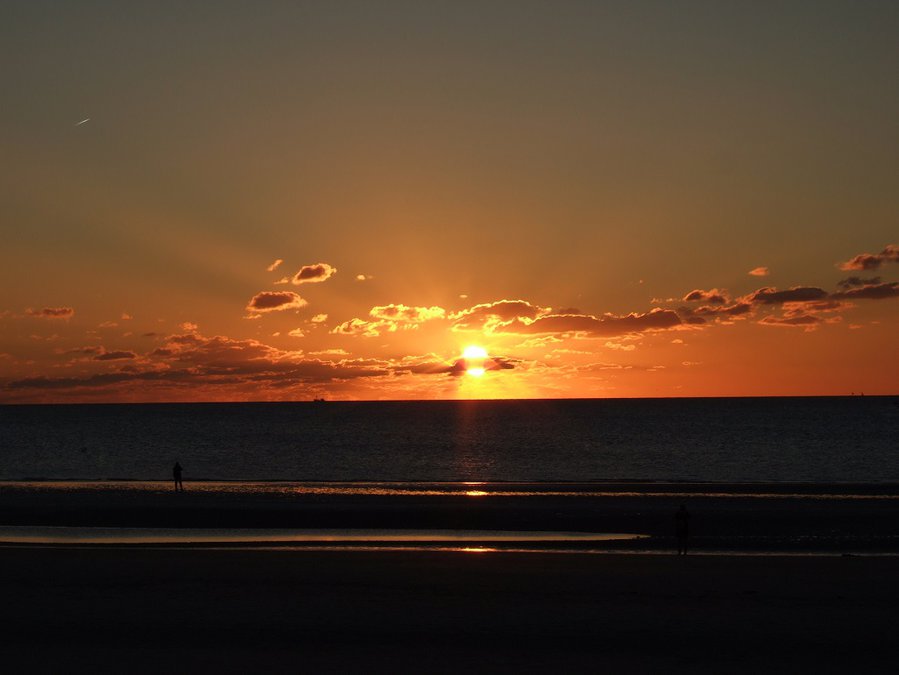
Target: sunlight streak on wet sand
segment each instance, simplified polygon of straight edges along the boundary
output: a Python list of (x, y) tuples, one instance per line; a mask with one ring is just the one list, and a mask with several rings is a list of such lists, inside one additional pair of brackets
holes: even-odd
[(434, 542), (484, 542), (507, 543), (530, 542), (555, 542), (578, 543), (644, 539), (646, 535), (622, 533), (562, 532), (536, 531), (476, 530), (348, 529), (239, 529), (52, 527), (0, 526), (0, 543), (77, 545), (82, 544), (212, 544), (303, 543), (309, 542), (349, 544), (356, 543), (405, 543), (420, 544)]

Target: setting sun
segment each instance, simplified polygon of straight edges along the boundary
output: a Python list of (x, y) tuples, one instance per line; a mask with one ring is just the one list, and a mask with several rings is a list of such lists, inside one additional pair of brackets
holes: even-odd
[(463, 351), (463, 357), (466, 359), (485, 359), (488, 355), (486, 350), (482, 347), (474, 345), (466, 347)]
[(485, 362), (488, 357), (487, 351), (482, 347), (474, 345), (469, 345), (463, 351), (463, 356), (466, 374), (473, 377), (480, 377), (484, 375), (486, 371)]

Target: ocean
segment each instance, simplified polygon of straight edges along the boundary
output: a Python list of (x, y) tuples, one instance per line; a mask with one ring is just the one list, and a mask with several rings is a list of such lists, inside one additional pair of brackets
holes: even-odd
[(185, 480), (250, 481), (644, 481), (882, 483), (899, 482), (899, 397), (823, 397), (819, 398), (626, 399), (485, 401), (337, 402), (0, 406), (0, 480), (168, 480), (175, 460), (183, 464)]

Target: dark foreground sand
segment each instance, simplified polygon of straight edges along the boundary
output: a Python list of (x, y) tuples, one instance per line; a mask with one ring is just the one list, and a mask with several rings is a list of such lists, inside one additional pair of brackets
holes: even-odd
[(261, 550), (0, 548), (0, 595), (3, 599), (1, 639), (5, 672), (656, 672), (824, 672), (885, 673), (899, 670), (896, 620), (899, 609), (899, 561), (885, 557), (723, 557), (557, 553)]
[[(600, 545), (606, 553), (556, 552), (301, 549), (0, 546), (0, 642), (4, 672), (398, 672), (829, 673), (899, 673), (899, 557), (865, 557), (856, 554), (899, 552), (899, 486), (614, 485), (611, 494), (568, 494), (578, 487), (561, 486), (551, 494), (519, 494), (520, 486), (501, 495), (445, 494), (396, 495), (355, 491), (311, 492), (200, 485), (177, 495), (165, 485), (59, 485), (1, 484), (0, 527), (269, 528), (389, 528), (642, 533), (648, 538), (620, 545), (645, 555), (614, 553), (616, 542)], [(694, 556), (660, 555), (673, 549), (673, 512), (681, 502), (690, 508)], [(830, 553), (816, 556), (744, 556), (757, 551)], [(734, 555), (702, 556), (713, 549)]]

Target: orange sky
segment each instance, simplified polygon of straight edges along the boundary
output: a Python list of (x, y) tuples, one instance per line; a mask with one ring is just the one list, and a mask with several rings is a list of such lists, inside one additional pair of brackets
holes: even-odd
[[(899, 380), (899, 272), (896, 111), (899, 10), (888, 4), (821, 2), (764, 8), (685, 3), (485, 3), (476, 14), (464, 4), (359, 3), (250, 6), (230, 1), (207, 7), (118, 9), (115, 3), (95, 2), (75, 8), (16, 2), (0, 29), (0, 73), (8, 83), (0, 148), (0, 402), (259, 400), (451, 398), (896, 394)], [(473, 344), (488, 350), (481, 377), (466, 374), (462, 351)]]

